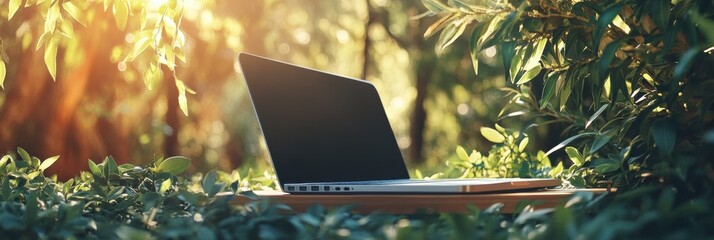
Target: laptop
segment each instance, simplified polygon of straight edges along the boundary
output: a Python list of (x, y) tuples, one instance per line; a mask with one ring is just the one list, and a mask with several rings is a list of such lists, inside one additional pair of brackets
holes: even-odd
[(411, 179), (385, 112), (376, 88), (369, 82), (336, 75), (241, 52), (239, 62), (259, 124), (264, 136), (272, 163), (281, 188), (284, 192), (300, 194), (395, 193), (477, 193), (541, 188), (559, 186), (561, 182), (556, 179), (519, 179), (511, 178), (423, 180)]

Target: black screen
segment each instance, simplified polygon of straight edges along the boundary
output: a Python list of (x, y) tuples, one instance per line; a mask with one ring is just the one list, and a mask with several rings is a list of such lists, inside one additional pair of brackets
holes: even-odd
[(375, 87), (371, 83), (312, 70), (243, 53), (239, 57), (241, 66), (280, 184), (312, 182), (405, 179), (409, 176), (386, 115)]

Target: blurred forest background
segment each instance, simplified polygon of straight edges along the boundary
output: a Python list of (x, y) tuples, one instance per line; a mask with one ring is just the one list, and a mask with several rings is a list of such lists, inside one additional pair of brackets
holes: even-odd
[[(10, 152), (19, 146), (42, 158), (58, 155), (62, 158), (48, 170), (63, 179), (74, 176), (86, 167), (87, 159), (99, 160), (111, 154), (118, 162), (144, 164), (158, 156), (182, 155), (191, 158), (193, 171), (205, 171), (216, 168), (227, 171), (241, 167), (264, 169), (269, 165), (264, 143), (249, 101), (237, 61), (238, 52), (248, 52), (338, 74), (370, 81), (377, 86), (403, 154), (411, 169), (418, 169), (427, 174), (439, 171), (447, 160), (454, 158), (457, 145), (486, 152), (492, 145), (478, 133), (481, 126), (493, 127), (500, 111), (508, 100), (500, 89), (505, 81), (495, 47), (481, 52), (478, 78), (472, 70), (467, 38), (458, 39), (449, 49), (433, 51), (437, 37), (424, 38), (424, 31), (437, 19), (416, 17), (427, 10), (420, 1), (370, 0), (313, 1), (295, 0), (239, 1), (185, 0), (179, 28), (185, 35), (185, 63), (177, 63), (175, 76), (196, 93), (187, 95), (188, 115), (182, 114), (177, 102), (176, 86), (166, 76), (149, 90), (143, 83), (148, 61), (139, 58), (131, 62), (121, 61), (137, 40), (136, 32), (141, 4), (130, 5), (125, 28), (116, 24), (111, 8), (105, 12), (100, 1), (75, 2), (85, 15), (86, 27), (78, 22), (71, 22), (72, 36), (58, 42), (56, 82), (48, 72), (41, 51), (34, 46), (42, 33), (43, 15), (36, 6), (23, 7), (8, 21), (7, 1), (2, 1), (0, 33), (3, 61), (6, 65), (7, 75), (0, 96), (0, 152)], [(543, 127), (540, 133), (531, 133), (531, 148), (544, 149), (557, 140), (548, 141)], [(518, 122), (507, 122), (501, 124), (519, 127)], [(162, 4), (160, 0), (148, 4)]]

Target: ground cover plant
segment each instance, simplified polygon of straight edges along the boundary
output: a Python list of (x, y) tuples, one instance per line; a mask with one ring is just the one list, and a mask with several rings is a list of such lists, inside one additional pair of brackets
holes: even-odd
[[(499, 204), (465, 214), (419, 212), (409, 216), (378, 213), (366, 215), (351, 214), (349, 205), (331, 210), (316, 206), (304, 213), (296, 213), (280, 203), (258, 201), (245, 205), (230, 204), (233, 194), (252, 196), (250, 189), (275, 188), (275, 178), (268, 172), (255, 172), (243, 169), (230, 172), (213, 171), (191, 175), (186, 173), (192, 160), (180, 156), (153, 159), (144, 165), (118, 164), (111, 156), (98, 163), (89, 160), (88, 170), (64, 182), (44, 174), (60, 156), (40, 160), (21, 149), (0, 158), (0, 235), (23, 239), (60, 239), (64, 238), (131, 239), (287, 239), (292, 238), (319, 239), (464, 239), (477, 238), (500, 239), (565, 239), (660, 238), (693, 239), (711, 238), (714, 234), (714, 202), (711, 191), (714, 180), (711, 157), (714, 140), (712, 105), (714, 101), (714, 48), (714, 4), (710, 1), (496, 1), (422, 0), (426, 13), (416, 17), (434, 18), (435, 22), (423, 35), (436, 38), (436, 52), (443, 54), (462, 35), (470, 35), (468, 48), (455, 50), (471, 55), (473, 72), (478, 75), (482, 56), (487, 49), (496, 50), (508, 82), (503, 90), (510, 99), (499, 115), (499, 125), (475, 129), (494, 146), (487, 152), (469, 151), (473, 146), (456, 147), (457, 158), (446, 162), (447, 170), (429, 177), (559, 177), (565, 182), (565, 187), (616, 187), (617, 193), (597, 196), (586, 193), (577, 194), (557, 208), (535, 210), (536, 203), (523, 203), (516, 214), (501, 214)], [(186, 93), (190, 91), (175, 74), (176, 59), (180, 60), (183, 44), (179, 32), (169, 22), (180, 23), (181, 15), (171, 12), (154, 20), (156, 28), (172, 30), (160, 41), (143, 41), (130, 51), (128, 60), (148, 49), (157, 53), (147, 55), (148, 67), (144, 73), (147, 88), (152, 86), (152, 79), (166, 74), (177, 88), (178, 108), (187, 113)], [(50, 24), (44, 30), (48, 37), (40, 37), (35, 48), (45, 47), (45, 64), (54, 79), (57, 41), (74, 32), (65, 22), (83, 21), (73, 9), (74, 1), (22, 1), (13, 0), (9, 2), (9, 18), (22, 6), (46, 5)], [(540, 151), (527, 147), (540, 128), (561, 133), (560, 143)], [(129, 1), (104, 1), (113, 11), (119, 28), (125, 28)], [(510, 119), (519, 119), (521, 126), (508, 125)]]

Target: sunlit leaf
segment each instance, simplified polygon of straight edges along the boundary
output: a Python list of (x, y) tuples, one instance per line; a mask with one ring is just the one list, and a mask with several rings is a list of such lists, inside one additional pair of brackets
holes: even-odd
[(461, 146), (457, 146), (456, 153), (460, 160), (467, 161), (469, 160), (469, 158), (468, 154), (465, 149)]
[(125, 29), (129, 13), (129, 7), (127, 2), (125, 1), (114, 1), (113, 6), (113, 14), (115, 18), (117, 27), (121, 30)]
[(6, 66), (4, 62), (5, 61), (0, 60), (0, 86), (3, 90), (4, 88), (4, 83), (6, 75)]
[(526, 148), (529, 142), (529, 138), (526, 137), (522, 139), (519, 144), (518, 148), (519, 152), (523, 152)]
[(89, 168), (91, 173), (96, 176), (103, 176), (103, 174), (99, 167), (90, 159), (88, 162)]
[(583, 157), (576, 148), (568, 146), (568, 147), (565, 148), (566, 153), (573, 163), (578, 166), (582, 166), (582, 165), (584, 162), (585, 161)]
[(578, 134), (569, 138), (558, 144), (547, 152), (546, 153), (545, 155), (547, 156), (556, 151), (566, 146), (573, 141), (577, 139), (582, 137), (587, 136), (595, 135), (595, 133), (582, 133)]
[(178, 100), (179, 106), (182, 111), (184, 115), (188, 116), (187, 102), (186, 93), (186, 88), (184, 84), (181, 80), (176, 79), (176, 85), (179, 93)]
[(61, 34), (70, 39), (74, 39), (75, 35), (74, 30), (72, 25), (69, 21), (63, 20), (61, 20), (59, 26), (60, 26), (59, 30)]
[(534, 78), (541, 72), (542, 68), (540, 65), (536, 65), (536, 66), (526, 71), (517, 82), (516, 84), (520, 85), (526, 83), (530, 81)]
[(59, 159), (59, 156), (54, 156), (44, 160), (39, 166), (39, 169), (42, 171), (46, 170), (48, 168), (53, 164)]
[(22, 2), (22, 0), (9, 0), (9, 8), (8, 17), (8, 21), (11, 20), (14, 15), (18, 10), (19, 9)]
[(43, 32), (43, 33), (40, 37), (36, 45), (35, 51), (37, 51), (42, 47), (44, 43), (50, 39), (51, 39), (52, 33), (53, 32)]
[(173, 173), (171, 174), (177, 175), (185, 171), (189, 168), (190, 164), (190, 159), (187, 158), (182, 156), (175, 156), (167, 158), (159, 164), (158, 169), (159, 172), (164, 172)]
[(50, 39), (45, 47), (44, 58), (45, 63), (50, 74), (54, 81), (55, 79), (56, 81), (56, 74), (57, 64), (56, 60), (58, 44), (56, 39)]
[(549, 175), (553, 178), (557, 178), (563, 171), (564, 167), (562, 162), (559, 162), (558, 165), (550, 170)]
[(18, 147), (17, 150), (18, 154), (20, 155), (21, 159), (27, 162), (30, 162), (31, 160), (31, 158), (29, 154), (22, 148)]
[(430, 11), (434, 13), (439, 13), (450, 9), (451, 8), (444, 4), (439, 0), (422, 0), (422, 2), (426, 8)]
[(440, 36), (436, 44), (436, 51), (438, 55), (440, 53), (462, 35), (468, 25), (469, 21), (465, 19), (460, 19), (452, 22), (447, 25), (441, 32)]
[(501, 143), (505, 141), (505, 137), (500, 133), (496, 130), (488, 127), (481, 127), (480, 130), (481, 134), (488, 140), (495, 143)]
[(536, 44), (536, 45), (533, 52), (532, 53), (529, 57), (525, 64), (522, 68), (527, 71), (534, 68), (538, 66), (540, 66), (540, 62), (542, 55), (543, 52), (547, 43), (548, 43), (548, 39), (546, 38), (541, 38)]
[(165, 194), (170, 188), (172, 184), (172, 182), (171, 178), (169, 178), (167, 179), (161, 183), (159, 191), (161, 194)]
[(76, 21), (82, 25), (82, 26), (87, 27), (87, 21), (83, 14), (84, 14), (81, 9), (77, 7), (74, 3), (70, 1), (67, 1), (62, 4), (63, 9)]
[(61, 18), (60, 8), (59, 6), (55, 4), (50, 6), (47, 11), (46, 18), (44, 22), (44, 32), (54, 32), (56, 27), (56, 24), (57, 20)]
[(592, 123), (609, 105), (610, 104), (604, 104), (604, 105), (599, 108), (601, 109), (599, 109), (590, 117), (586, 123), (585, 128), (587, 129)]

